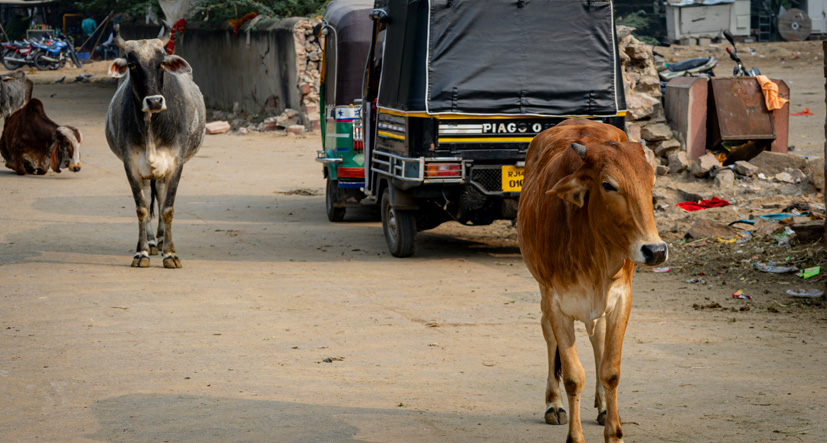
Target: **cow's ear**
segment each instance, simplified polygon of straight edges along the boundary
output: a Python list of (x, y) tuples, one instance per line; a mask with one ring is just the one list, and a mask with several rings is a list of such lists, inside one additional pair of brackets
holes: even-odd
[(1, 78), (3, 82), (9, 82), (17, 80), (17, 78), (15, 77), (5, 75), (4, 74)]
[(120, 78), (125, 76), (128, 69), (128, 65), (125, 59), (119, 58), (114, 60), (109, 69), (109, 75), (114, 78)]
[(560, 198), (575, 205), (580, 208), (585, 204), (588, 194), (588, 189), (582, 181), (574, 174), (572, 174), (562, 179), (551, 189), (546, 192), (546, 194), (555, 195)]
[(51, 169), (57, 173), (61, 173), (60, 166), (62, 162), (62, 151), (60, 148), (60, 144), (57, 140), (53, 145), (52, 151), (52, 155), (50, 161), (50, 165)]
[(169, 55), (164, 58), (162, 65), (164, 69), (174, 74), (180, 75), (181, 74), (187, 74), (192, 72), (192, 69), (188, 62), (181, 57), (176, 55)]

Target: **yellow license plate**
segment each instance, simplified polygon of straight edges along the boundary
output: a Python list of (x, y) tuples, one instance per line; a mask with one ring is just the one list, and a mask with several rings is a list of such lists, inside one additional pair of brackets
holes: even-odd
[(502, 188), (503, 192), (521, 192), (524, 178), (524, 168), (515, 166), (508, 165), (506, 166), (502, 166)]

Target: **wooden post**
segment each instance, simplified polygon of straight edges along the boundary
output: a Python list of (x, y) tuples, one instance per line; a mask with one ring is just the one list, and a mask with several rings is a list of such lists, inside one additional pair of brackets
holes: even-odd
[[(824, 59), (824, 66), (825, 88), (825, 103), (827, 103), (827, 39), (823, 43), (823, 49), (822, 54), (825, 54)], [(825, 169), (821, 172), (825, 174), (825, 179), (827, 179), (827, 117), (825, 117), (825, 143), (824, 147)], [(825, 229), (824, 238), (825, 248), (827, 248), (827, 220), (825, 220)], [(827, 187), (823, 191), (825, 198), (825, 205), (827, 205)], [(813, 173), (818, 173), (817, 171), (813, 171)]]

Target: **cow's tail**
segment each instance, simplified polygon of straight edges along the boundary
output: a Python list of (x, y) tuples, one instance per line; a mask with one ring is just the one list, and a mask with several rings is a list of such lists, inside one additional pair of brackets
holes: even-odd
[(562, 366), (560, 354), (559, 350), (559, 346), (556, 350), (554, 362), (554, 373), (556, 380), (560, 381), (562, 378)]
[(150, 219), (153, 219), (154, 217), (155, 202), (157, 197), (156, 183), (155, 179), (150, 181), (151, 197), (150, 205), (149, 209)]

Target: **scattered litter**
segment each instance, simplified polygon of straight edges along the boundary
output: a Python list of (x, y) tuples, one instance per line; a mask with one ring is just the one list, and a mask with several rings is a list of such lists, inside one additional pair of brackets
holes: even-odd
[(716, 237), (715, 240), (720, 243), (730, 244), (734, 244), (738, 239), (738, 238), (739, 237), (735, 236), (729, 239), (725, 239), (720, 237)]
[(775, 263), (764, 264), (762, 263), (753, 263), (753, 266), (758, 270), (763, 272), (772, 273), (788, 273), (798, 271), (798, 268), (793, 266), (787, 267), (779, 266), (775, 266)]
[(793, 214), (785, 213), (777, 213), (773, 214), (770, 214), (760, 215), (759, 218), (770, 221), (778, 221), (794, 217), (794, 215)]
[(762, 180), (766, 180), (767, 177), (766, 176), (764, 173), (759, 173), (758, 176), (758, 178)]
[(705, 285), (706, 283), (706, 281), (704, 279), (698, 278), (693, 278), (686, 281), (687, 283)]
[(343, 361), (344, 359), (344, 357), (328, 357), (324, 359), (323, 362), (330, 363), (334, 362), (335, 361)]
[(816, 266), (816, 267), (807, 268), (801, 271), (798, 275), (798, 276), (803, 278), (806, 279), (816, 276), (820, 274), (820, 266)]
[(804, 111), (793, 113), (788, 114), (791, 116), (811, 116), (815, 114), (811, 113), (809, 108), (805, 108)]
[(802, 289), (796, 290), (791, 289), (786, 291), (786, 293), (795, 297), (812, 298), (817, 298), (823, 296), (824, 292), (820, 290), (816, 289), (810, 289), (806, 290)]
[(754, 220), (741, 219), (739, 220), (738, 220), (728, 223), (728, 226), (732, 226), (736, 224), (742, 223), (752, 225), (756, 224)]
[(689, 212), (692, 212), (711, 208), (728, 206), (731, 204), (727, 201), (718, 198), (713, 196), (712, 199), (706, 200), (700, 200), (696, 202), (682, 202), (675, 205)]
[(669, 267), (661, 267), (659, 268), (654, 268), (652, 272), (659, 273), (669, 272), (671, 268)]
[(739, 299), (744, 299), (751, 300), (752, 298), (751, 296), (743, 294), (743, 290), (738, 290), (732, 294), (732, 298)]

